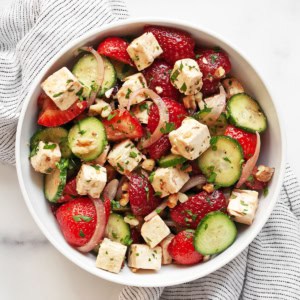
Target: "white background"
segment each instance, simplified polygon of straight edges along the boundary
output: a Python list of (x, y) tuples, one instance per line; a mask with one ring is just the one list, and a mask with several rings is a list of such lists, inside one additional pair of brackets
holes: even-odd
[[(260, 72), (265, 80), (269, 85), (282, 114), (286, 129), (288, 148), (288, 159), (300, 179), (299, 133), (298, 126), (300, 120), (300, 99), (298, 90), (300, 75), (300, 41), (299, 37), (300, 19), (300, 0), (253, 0), (249, 1), (231, 0), (216, 0), (212, 1), (192, 0), (188, 1), (160, 0), (143, 1), (139, 0), (127, 0), (129, 10), (132, 17), (161, 17), (181, 19), (210, 28), (234, 43), (247, 55)], [(107, 282), (88, 274), (71, 263), (47, 242), (31, 218), (24, 203), (18, 185), (14, 167), (0, 165), (0, 298), (5, 300), (26, 299), (36, 300), (43, 299), (63, 300), (70, 299), (74, 300), (91, 299), (117, 299), (121, 286)], [(12, 0), (0, 0), (0, 9), (7, 8)]]

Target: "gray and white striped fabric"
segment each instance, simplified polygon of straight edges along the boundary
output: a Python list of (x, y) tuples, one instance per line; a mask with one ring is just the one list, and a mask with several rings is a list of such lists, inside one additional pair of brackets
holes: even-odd
[(120, 296), (119, 300), (194, 300), (207, 299), (233, 300), (278, 299), (283, 300), (300, 299), (300, 188), (297, 180), (290, 167), (291, 166), (287, 166), (283, 187), (275, 208), (270, 218), (260, 233), (247, 249), (242, 252), (237, 258), (222, 268), (206, 277), (185, 284), (164, 288), (146, 288), (128, 287), (124, 288)]
[(51, 58), (65, 45), (70, 41), (82, 35), (88, 31), (102, 25), (126, 18), (129, 16), (123, 0), (15, 0), (12, 6), (7, 10), (0, 13), (0, 161), (6, 163), (15, 164), (14, 150), (16, 126), (23, 101), (33, 80)]

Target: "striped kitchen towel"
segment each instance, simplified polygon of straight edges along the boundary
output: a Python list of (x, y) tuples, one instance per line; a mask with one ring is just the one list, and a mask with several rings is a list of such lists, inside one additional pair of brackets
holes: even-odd
[(90, 30), (112, 22), (127, 18), (128, 13), (123, 0), (16, 0), (10, 8), (0, 13), (0, 161), (6, 163), (15, 164), (15, 135), (18, 119), (22, 105), (32, 82), (49, 60), (64, 46), (70, 41), (82, 35)]
[(247, 249), (242, 252), (239, 256), (222, 268), (215, 272), (203, 278), (184, 284), (163, 288), (149, 288), (127, 287), (124, 288), (119, 298), (121, 300), (215, 300), (252, 300), (261, 299), (300, 300), (300, 188), (298, 182), (289, 165), (286, 168), (286, 172), (281, 192), (275, 208), (268, 221), (260, 233)]

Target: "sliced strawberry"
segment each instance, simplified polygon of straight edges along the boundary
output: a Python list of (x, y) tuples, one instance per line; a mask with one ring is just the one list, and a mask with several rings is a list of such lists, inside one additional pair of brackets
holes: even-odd
[(196, 195), (192, 196), (185, 202), (178, 205), (171, 210), (170, 215), (173, 221), (182, 226), (187, 226), (191, 228), (195, 229), (201, 220), (207, 213), (220, 210), (226, 212), (226, 206), (227, 208), (226, 199), (224, 195), (221, 191), (217, 190), (210, 194), (206, 193), (208, 192), (203, 191)]
[(130, 139), (141, 138), (143, 135), (143, 131), (142, 126), (138, 119), (130, 114), (127, 110), (114, 110), (107, 119), (102, 121), (105, 128), (108, 140), (116, 141), (128, 138)]
[(129, 180), (129, 200), (132, 211), (134, 215), (140, 216), (144, 216), (148, 214), (152, 211), (159, 205), (161, 201), (158, 197), (154, 196), (155, 193), (152, 186), (147, 178), (142, 175), (136, 174), (131, 174)]
[(264, 182), (258, 181), (254, 175), (257, 173), (257, 167), (255, 167), (252, 172), (252, 176), (251, 174), (245, 183), (245, 184), (248, 188), (252, 190), (256, 190), (258, 191), (262, 190), (266, 188), (268, 184), (268, 182)]
[(160, 26), (150, 25), (144, 26), (144, 32), (149, 32), (153, 33), (159, 44), (163, 50), (161, 57), (172, 65), (178, 60), (185, 58), (195, 58), (194, 50), (195, 42), (188, 32), (172, 28)]
[[(162, 99), (166, 105), (169, 113), (169, 122), (174, 124), (174, 128), (177, 129), (181, 124), (184, 118), (188, 115), (183, 105), (178, 102), (164, 96)], [(147, 149), (151, 158), (158, 159), (167, 153), (171, 149), (171, 145), (168, 138), (168, 135), (164, 135), (156, 142), (149, 147)], [(153, 133), (158, 125), (159, 121), (159, 112), (157, 107), (154, 103), (150, 108), (148, 124), (147, 126), (151, 133)]]
[(87, 105), (86, 101), (79, 102), (79, 101), (75, 102), (69, 109), (62, 111), (58, 108), (55, 104), (46, 94), (42, 93), (39, 97), (38, 101), (38, 105), (42, 108), (38, 118), (38, 124), (47, 127), (52, 127), (59, 126), (65, 124), (69, 122), (79, 115), (86, 109)]
[(58, 208), (56, 212), (56, 217), (59, 224), (62, 232), (67, 242), (73, 246), (79, 247), (85, 245), (91, 238), (95, 230), (96, 226), (97, 219), (96, 210), (94, 204), (89, 198), (85, 198), (81, 197), (69, 202), (65, 203)]
[[(178, 100), (180, 95), (179, 91), (171, 84), (170, 78), (170, 74), (172, 70), (172, 68), (169, 64), (162, 60), (156, 60), (152, 65), (144, 70), (143, 73), (147, 82), (149, 88), (157, 92), (160, 96), (161, 97), (169, 97), (175, 100)], [(161, 93), (159, 93), (159, 89), (163, 89)]]
[(79, 195), (77, 192), (76, 187), (76, 178), (73, 179), (67, 182), (66, 186), (64, 188), (62, 195), (58, 200), (58, 203), (62, 203), (70, 201), (80, 196)]
[(252, 133), (246, 132), (243, 130), (235, 127), (231, 125), (228, 125), (225, 131), (225, 135), (231, 137), (235, 139), (239, 142), (242, 147), (244, 153), (244, 157), (247, 161), (250, 157), (252, 157), (255, 151), (257, 139), (256, 134)]
[(207, 78), (202, 78), (203, 84), (203, 85), (201, 89), (201, 93), (202, 93), (204, 97), (208, 97), (212, 95), (217, 93), (219, 90), (219, 88), (220, 80), (211, 78), (211, 77), (209, 78), (205, 77)]
[(198, 263), (202, 261), (203, 260), (203, 256), (195, 250), (193, 243), (194, 235), (194, 231), (192, 230), (186, 230), (179, 232), (172, 240), (168, 247), (168, 251), (169, 253), (176, 263), (184, 265), (189, 265)]
[(99, 54), (103, 55), (116, 60), (132, 66), (134, 66), (134, 65), (128, 53), (127, 52), (127, 48), (129, 45), (129, 43), (123, 39), (118, 37), (109, 37), (100, 43), (97, 50)]

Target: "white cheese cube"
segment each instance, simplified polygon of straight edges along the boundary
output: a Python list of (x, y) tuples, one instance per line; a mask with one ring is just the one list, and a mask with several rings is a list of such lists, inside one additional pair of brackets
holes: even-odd
[[(127, 107), (131, 94), (138, 90), (142, 88), (147, 88), (147, 83), (142, 73), (137, 73), (135, 74), (130, 76), (126, 78), (125, 77), (125, 81), (120, 89), (117, 94), (117, 98), (119, 103), (121, 107)], [(138, 96), (131, 100), (131, 105), (137, 104), (147, 99), (147, 95), (143, 94), (138, 95)]]
[(153, 178), (152, 182), (151, 183), (155, 191), (155, 192), (160, 193), (160, 197), (164, 197), (170, 194), (174, 194), (178, 192), (182, 187), (189, 179), (189, 175), (186, 173), (182, 171), (175, 168), (160, 168), (156, 169), (152, 178)]
[(173, 154), (177, 154), (182, 156), (189, 160), (193, 160), (197, 158), (205, 151), (210, 147), (210, 135), (208, 127), (205, 125), (192, 118), (185, 118), (179, 128), (169, 133), (169, 139), (172, 146), (171, 151)]
[(107, 159), (107, 156), (110, 149), (110, 145), (108, 144), (107, 144), (104, 149), (102, 153), (94, 160), (91, 162), (94, 164), (98, 164), (102, 166), (104, 165)]
[(258, 206), (258, 192), (256, 191), (246, 190), (234, 189), (231, 194), (229, 199), (229, 203), (227, 209), (229, 215), (233, 217), (236, 222), (242, 223), (244, 224), (251, 225), (255, 216), (256, 210)]
[(139, 71), (144, 69), (151, 65), (153, 62), (163, 51), (155, 37), (152, 33), (148, 32), (146, 33), (145, 33), (141, 36), (133, 40), (129, 46), (128, 45), (127, 51)]
[(99, 165), (93, 165), (95, 166), (84, 164), (83, 163), (77, 175), (76, 180), (76, 189), (79, 195), (89, 195), (93, 198), (99, 198), (101, 193), (103, 190), (106, 184), (107, 180), (107, 175), (106, 168), (103, 167)]
[(66, 110), (75, 103), (78, 98), (78, 95), (75, 95), (83, 88), (81, 84), (75, 76), (65, 67), (63, 67), (54, 73), (45, 80), (41, 85), (42, 88), (45, 92), (53, 101), (60, 110)]
[(172, 258), (168, 250), (168, 247), (172, 240), (173, 240), (174, 236), (175, 235), (171, 233), (162, 241), (161, 241), (160, 245), (162, 248), (162, 264), (164, 265), (171, 264), (172, 262)]
[(143, 244), (132, 244), (130, 247), (128, 261), (128, 266), (133, 268), (142, 269), (158, 270), (161, 268), (162, 260), (162, 250), (160, 246), (158, 246), (152, 249), (147, 245)]
[(38, 172), (47, 174), (52, 172), (53, 169), (56, 168), (56, 163), (60, 161), (61, 155), (60, 149), (58, 144), (56, 143), (46, 142), (40, 141), (36, 149), (36, 153), (31, 158), (31, 163), (33, 168)]
[(112, 112), (112, 108), (111, 107), (108, 103), (103, 100), (99, 99), (96, 99), (95, 104), (91, 105), (89, 109), (89, 115), (93, 116), (98, 115), (99, 115), (103, 118), (107, 118), (110, 114)]
[(131, 172), (133, 170), (137, 167), (139, 163), (142, 159), (142, 155), (140, 151), (136, 148), (134, 144), (131, 140), (127, 139), (115, 145), (108, 155), (108, 161), (119, 173), (123, 174), (127, 171)]
[(122, 267), (124, 261), (127, 248), (127, 247), (117, 242), (112, 241), (106, 238), (105, 237), (100, 246), (96, 262), (96, 267), (114, 273), (119, 273)]
[(141, 228), (141, 234), (144, 239), (148, 245), (152, 248), (153, 248), (159, 244), (164, 238), (170, 234), (170, 230), (169, 228), (161, 218), (158, 214), (143, 224)]
[(175, 88), (176, 88), (182, 93), (186, 95), (192, 95), (197, 93), (201, 90), (202, 86), (202, 74), (196, 61), (192, 59), (186, 58), (188, 59), (177, 60), (170, 76), (171, 82)]
[(148, 101), (146, 101), (132, 108), (132, 112), (137, 119), (142, 123), (144, 124), (148, 124), (148, 123), (150, 108), (153, 103), (154, 102)]

